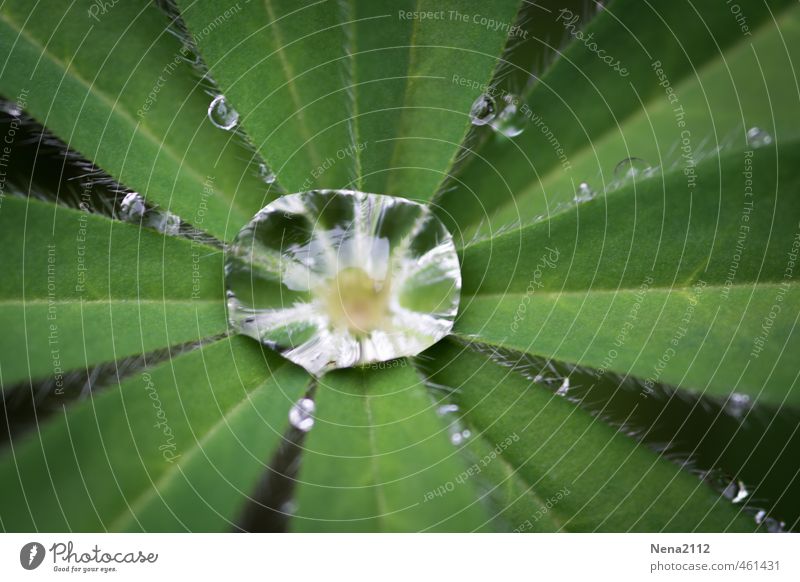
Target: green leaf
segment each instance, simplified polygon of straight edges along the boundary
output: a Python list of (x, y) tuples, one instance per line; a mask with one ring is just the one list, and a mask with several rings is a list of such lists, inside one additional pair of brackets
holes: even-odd
[(800, 145), (787, 143), (778, 153), (767, 147), (724, 159), (721, 166), (711, 163), (697, 167), (696, 188), (686, 189), (682, 172), (630, 184), (616, 193), (582, 204), (552, 219), (467, 247), (463, 257), (464, 293), (455, 333), (517, 350), (681, 386), (720, 396), (742, 391), (769, 403), (798, 402), (792, 367), (786, 364), (800, 342), (795, 328), (798, 305), (795, 272), (800, 233), (800, 202), (794, 194), (800, 186), (800, 174), (794, 161), (800, 153)]
[(324, 377), (317, 388), (315, 424), (306, 441), (297, 493), (298, 508), (292, 521), (293, 529), (303, 531), (468, 531), (482, 529), (488, 518), (470, 483), (460, 484), (456, 479), (466, 467), (457, 448), (450, 444), (446, 428), (435, 413), (435, 404), (418, 375), (408, 365), (406, 360), (394, 360), (400, 366), (378, 370), (358, 369), (335, 372)]
[[(282, 0), (246, 3), (234, 11), (221, 1), (202, 3), (181, 2), (188, 27), (193, 31), (211, 74), (242, 116), (240, 120), (259, 151), (275, 170), (282, 185), (290, 191), (357, 186), (376, 193), (430, 199), (456, 155), (470, 122), (466, 114), (478, 92), (453, 82), (454, 74), (478, 85), (487, 83), (505, 40), (504, 29), (494, 30), (468, 21), (474, 14), (456, 1), (433, 3), (404, 1), (390, 6), (364, 0), (301, 2)], [(513, 22), (517, 0), (478, 5), (481, 16), (501, 22)], [(420, 12), (440, 14), (439, 19), (419, 19)], [(468, 18), (466, 22), (452, 15), (457, 13)]]
[[(467, 421), (486, 438), (497, 442), (515, 434), (520, 441), (504, 449), (503, 456), (539, 497), (551, 503), (545, 514), (559, 522), (562, 531), (753, 531), (758, 527), (732, 504), (691, 475), (610, 427), (601, 423), (580, 408), (493, 361), (487, 356), (447, 342), (443, 342), (427, 353), (435, 358), (433, 380), (455, 389), (453, 398), (460, 406)], [(532, 512), (527, 521), (515, 526), (527, 532), (537, 525), (537, 514)]]
[(169, 21), (150, 1), (140, 0), (118, 3), (100, 14), (94, 1), (80, 0), (57, 10), (47, 4), (19, 1), (5, 2), (0, 19), (0, 51), (7, 56), (0, 77), (0, 92), (10, 99), (16, 99), (34, 117), (68, 145), (112, 175), (119, 182), (219, 238), (228, 239), (264, 204), (266, 186), (248, 169), (247, 152), (230, 140), (229, 134), (212, 126), (206, 112), (209, 102), (185, 58), (179, 42), (165, 28)]
[[(575, 40), (535, 86), (526, 102), (529, 122), (525, 132), (513, 140), (498, 141), (474, 160), (459, 179), (465, 185), (445, 195), (440, 201), (447, 226), (469, 239), (479, 221), (492, 231), (514, 222), (528, 223), (537, 215), (551, 216), (561, 204), (572, 202), (580, 183), (585, 182), (597, 193), (611, 192), (620, 186), (614, 171), (620, 161), (634, 156), (654, 167), (687, 169), (704, 159), (717, 157), (717, 147), (727, 151), (745, 148), (746, 131), (754, 125), (767, 131), (778, 144), (798, 138), (796, 115), (798, 96), (795, 84), (787, 81), (786, 74), (800, 58), (797, 45), (786, 41), (800, 33), (800, 8), (789, 1), (740, 3), (751, 32), (744, 35), (737, 20), (716, 5), (679, 1), (655, 5), (634, 0), (619, 0), (595, 17), (583, 32), (589, 41)], [(624, 77), (601, 60), (588, 44), (620, 61), (630, 73)], [(571, 19), (556, 10), (549, 17), (558, 19), (567, 34), (580, 32), (585, 16), (571, 28), (565, 23)], [(698, 26), (685, 26), (690, 17)]]
[(108, 531), (131, 530), (160, 531), (226, 529), (260, 476), (269, 452), (277, 445), (288, 423), (287, 411), (308, 384), (307, 374), (247, 339), (222, 340), (135, 375), (70, 409), (26, 438), (14, 441), (14, 446), (0, 455), (0, 476), (6, 488), (0, 502), (0, 518), (6, 531)]
[(487, 434), (475, 434), (468, 441), (467, 448), (470, 454), (468, 458), (471, 463), (466, 470), (466, 478), (473, 479), (479, 484), (478, 490), (484, 493), (491, 505), (493, 517), (492, 524), (497, 531), (558, 532), (563, 524), (550, 510), (554, 500), (541, 498), (500, 453), (508, 446), (514, 446), (519, 440), (505, 439), (499, 443), (493, 443)]
[(0, 244), (6, 276), (0, 278), (0, 377), (5, 385), (31, 377), (59, 376), (66, 371), (207, 337), (225, 331), (227, 326), (221, 277), (223, 256), (219, 250), (102, 217), (22, 198), (7, 198), (0, 209)]

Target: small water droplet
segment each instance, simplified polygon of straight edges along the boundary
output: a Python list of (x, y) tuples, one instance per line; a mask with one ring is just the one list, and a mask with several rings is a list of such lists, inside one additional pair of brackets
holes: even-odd
[(272, 184), (276, 182), (277, 177), (275, 173), (271, 171), (267, 164), (263, 163), (259, 163), (259, 177), (267, 184)]
[(759, 510), (754, 517), (756, 523), (759, 525), (764, 525), (768, 533), (779, 533), (785, 531), (785, 522), (780, 521), (768, 516), (765, 510)]
[(218, 128), (226, 130), (231, 130), (237, 125), (239, 118), (238, 112), (229, 105), (224, 95), (217, 95), (211, 102), (208, 108), (208, 116), (210, 121)]
[(496, 117), (496, 106), (494, 98), (488, 94), (481, 94), (474, 102), (470, 111), (470, 117), (472, 125), (482, 126), (490, 123)]
[(1, 110), (10, 116), (15, 117), (20, 117), (23, 112), (22, 108), (15, 102), (11, 101), (2, 102)]
[(581, 182), (578, 187), (574, 200), (577, 203), (588, 201), (594, 198), (596, 194), (591, 188), (587, 182)]
[(280, 511), (287, 515), (293, 515), (297, 510), (297, 506), (296, 502), (292, 500), (288, 500), (280, 505)]
[(752, 406), (750, 395), (739, 393), (731, 393), (725, 404), (725, 411), (732, 416), (739, 419), (743, 418), (748, 412)]
[(454, 432), (450, 437), (451, 444), (458, 446), (467, 440), (471, 435), (471, 431), (465, 429), (465, 430)]
[(733, 503), (738, 504), (745, 500), (750, 494), (744, 483), (739, 480), (735, 480), (728, 483), (724, 488), (722, 492), (722, 495)]
[(491, 126), (497, 131), (507, 137), (515, 137), (521, 134), (524, 130), (528, 118), (521, 111), (519, 98), (514, 95), (506, 93), (502, 99), (502, 108), (491, 122)]
[(151, 216), (148, 221), (148, 225), (165, 234), (174, 236), (178, 234), (180, 229), (181, 221), (180, 217), (178, 215), (168, 212), (151, 211)]
[(131, 192), (126, 194), (120, 205), (119, 216), (121, 220), (132, 222), (139, 222), (146, 212), (146, 207), (143, 199), (137, 192)]
[(314, 424), (315, 402), (308, 398), (301, 398), (291, 408), (288, 416), (290, 424), (295, 428), (304, 432), (310, 431)]
[(440, 416), (442, 416), (453, 413), (458, 413), (459, 409), (458, 405), (452, 404), (446, 404), (438, 407), (437, 412)]
[(755, 148), (767, 146), (773, 143), (773, 137), (766, 131), (759, 127), (752, 127), (747, 132), (747, 141), (748, 145)]
[(567, 395), (570, 388), (570, 381), (569, 377), (565, 377), (563, 380), (561, 385), (556, 392), (556, 395), (563, 397)]
[(650, 166), (643, 158), (631, 157), (625, 159), (618, 163), (614, 170), (614, 175), (617, 180), (625, 180), (633, 178), (650, 177), (656, 170)]

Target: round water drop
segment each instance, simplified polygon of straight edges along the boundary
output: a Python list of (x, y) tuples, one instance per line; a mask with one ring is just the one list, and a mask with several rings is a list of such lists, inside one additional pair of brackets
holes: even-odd
[(308, 398), (301, 398), (291, 408), (288, 416), (290, 424), (295, 428), (304, 432), (310, 431), (314, 424), (315, 402)]
[(591, 188), (587, 182), (581, 182), (579, 185), (574, 198), (574, 201), (578, 203), (588, 201), (595, 197), (595, 192)]
[(451, 434), (450, 439), (451, 443), (456, 446), (461, 444), (467, 440), (471, 436), (471, 432), (468, 430), (464, 430), (462, 431), (458, 431)]
[(120, 205), (119, 214), (120, 219), (129, 222), (139, 222), (146, 212), (146, 207), (143, 199), (137, 192), (131, 192), (126, 194)]
[(474, 102), (470, 111), (470, 117), (472, 125), (481, 126), (491, 123), (494, 119), (496, 115), (496, 106), (494, 98), (488, 94), (481, 94)]
[(625, 159), (618, 163), (614, 170), (614, 175), (617, 180), (625, 180), (633, 178), (649, 177), (655, 170), (642, 158), (632, 157)]
[(779, 521), (767, 515), (766, 511), (760, 509), (755, 516), (755, 522), (759, 525), (763, 525), (768, 533), (780, 533), (784, 531), (786, 526), (785, 522)]
[(772, 136), (764, 130), (758, 127), (752, 127), (747, 132), (747, 142), (749, 146), (755, 148), (767, 146), (772, 144), (773, 140)]
[(180, 229), (181, 221), (180, 217), (178, 215), (168, 212), (160, 212), (154, 211), (148, 225), (151, 226), (162, 233), (173, 236), (178, 234)]
[(275, 173), (271, 171), (271, 169), (263, 162), (259, 164), (259, 177), (267, 184), (272, 184), (276, 182), (277, 177)]
[(427, 207), (406, 199), (347, 190), (319, 190), (284, 196), (264, 207), (238, 234), (227, 252), (225, 268), (229, 322), (236, 332), (256, 339), (317, 376), (329, 370), (369, 364), (418, 354), (451, 332), (460, 299), (461, 277), (457, 253), (449, 232)]
[(231, 130), (237, 125), (239, 118), (238, 112), (229, 105), (224, 95), (217, 95), (211, 102), (208, 109), (208, 116), (211, 122), (218, 128), (226, 130)]
[(750, 396), (746, 394), (736, 393), (731, 393), (725, 404), (725, 411), (732, 416), (738, 419), (743, 418), (748, 412), (752, 406)]
[(743, 482), (735, 480), (727, 484), (722, 491), (723, 496), (730, 500), (733, 503), (738, 504), (744, 501), (749, 496), (749, 492)]
[(0, 105), (0, 109), (8, 115), (14, 117), (20, 117), (23, 112), (22, 108), (15, 102), (11, 101), (5, 101)]
[(515, 137), (521, 134), (524, 130), (527, 119), (519, 107), (520, 103), (519, 98), (510, 94), (504, 94), (502, 101), (503, 107), (491, 122), (491, 126), (498, 132), (507, 137)]

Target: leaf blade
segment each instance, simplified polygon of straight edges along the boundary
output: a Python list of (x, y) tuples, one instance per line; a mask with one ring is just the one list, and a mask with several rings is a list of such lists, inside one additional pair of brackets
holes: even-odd
[(106, 12), (98, 25), (90, 16), (91, 2), (82, 0), (61, 11), (25, 2), (9, 3), (0, 19), (3, 51), (8, 56), (0, 75), (0, 90), (11, 99), (22, 97), (24, 109), (74, 149), (97, 164), (122, 184), (221, 239), (229, 239), (263, 204), (265, 187), (249, 169), (244, 150), (211, 125), (206, 116), (208, 102), (181, 51), (181, 45), (166, 30), (167, 20), (153, 4), (142, 2), (125, 2)]
[(582, 410), (493, 362), (487, 357), (451, 343), (442, 343), (432, 350), (444, 364), (433, 372), (433, 380), (458, 389), (453, 395), (470, 423), (493, 439), (512, 433), (520, 435), (520, 445), (506, 448), (503, 455), (515, 468), (518, 473), (542, 498), (551, 499), (566, 488), (565, 494), (553, 504), (552, 511), (562, 523), (562, 531), (756, 531), (755, 522), (741, 515), (733, 505), (692, 476), (607, 426), (597, 422)]
[[(434, 413), (433, 404), (415, 373), (406, 366), (370, 371), (365, 369), (337, 372), (325, 377), (317, 392), (317, 412), (314, 427), (307, 438), (297, 493), (298, 508), (292, 520), (293, 529), (300, 531), (456, 531), (481, 529), (487, 518), (467, 487), (447, 488), (463, 468), (456, 449), (449, 443), (444, 427)], [(447, 492), (443, 495), (433, 494), (438, 487)]]
[[(182, 530), (181, 515), (199, 529), (218, 528), (222, 520), (216, 512), (195, 505), (193, 516), (174, 498), (191, 477), (202, 490), (203, 482), (194, 465), (218, 439), (231, 441), (234, 429), (223, 431), (228, 415), (251, 403), (250, 398), (266, 387), (282, 381), (293, 394), (307, 384), (307, 376), (273, 354), (263, 352), (257, 344), (240, 338), (222, 340), (154, 367), (68, 410), (36, 434), (14, 441), (13, 447), (0, 455), (0, 473), (10, 489), (0, 502), (0, 515), (7, 531), (103, 531), (109, 529)], [(228, 475), (246, 494), (259, 477), (252, 469), (253, 459), (242, 460), (242, 468)], [(235, 505), (218, 497), (213, 500), (220, 513), (224, 509), (228, 520), (235, 518)], [(285, 407), (283, 419), (292, 402), (277, 390), (272, 404)], [(260, 435), (276, 445), (282, 427), (269, 428)], [(177, 504), (153, 512), (154, 500), (160, 500), (161, 486), (165, 486), (164, 501)], [(128, 427), (121, 429), (120, 419), (126, 419)], [(181, 476), (164, 478), (181, 470)], [(210, 457), (217, 458), (218, 452), (209, 451)], [(275, 376), (265, 379), (265, 371)]]

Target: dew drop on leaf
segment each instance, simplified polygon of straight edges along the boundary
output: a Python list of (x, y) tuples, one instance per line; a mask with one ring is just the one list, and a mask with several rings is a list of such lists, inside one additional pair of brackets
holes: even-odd
[(521, 134), (524, 130), (528, 118), (524, 114), (520, 107), (520, 101), (518, 97), (507, 93), (502, 97), (502, 109), (499, 111), (491, 122), (491, 126), (498, 132), (507, 137), (515, 137)]
[(450, 440), (453, 445), (459, 445), (466, 441), (471, 435), (471, 431), (467, 429), (461, 430), (455, 432), (450, 435)]
[(733, 480), (723, 490), (722, 494), (733, 503), (737, 504), (741, 503), (749, 496), (749, 492), (744, 483), (738, 480)]
[(763, 525), (768, 533), (779, 533), (785, 531), (786, 524), (767, 515), (766, 511), (760, 509), (755, 516), (755, 522), (759, 525)]
[(119, 212), (119, 218), (124, 221), (151, 228), (168, 235), (177, 235), (180, 229), (181, 221), (179, 216), (168, 211), (162, 211), (147, 207), (143, 198), (137, 192), (131, 192), (125, 195), (120, 205)]
[(766, 131), (758, 127), (752, 127), (747, 132), (747, 142), (749, 146), (754, 148), (763, 147), (769, 145), (773, 142), (772, 136)]
[(636, 157), (630, 157), (623, 160), (617, 164), (614, 170), (614, 174), (615, 178), (621, 181), (633, 178), (646, 177), (650, 176), (654, 170), (644, 159)]
[(179, 232), (181, 221), (180, 217), (173, 213), (169, 212), (153, 212), (148, 225), (165, 234), (170, 235), (177, 235)]
[(237, 125), (239, 118), (238, 112), (229, 105), (224, 95), (217, 95), (211, 102), (208, 108), (208, 116), (210, 121), (218, 128), (226, 130), (231, 130)]
[(574, 201), (578, 203), (588, 201), (594, 198), (596, 193), (592, 189), (587, 182), (581, 182), (579, 185), (574, 198)]
[(288, 416), (290, 424), (295, 428), (304, 432), (310, 431), (314, 424), (315, 402), (308, 398), (301, 398), (293, 405), (289, 412)]
[(452, 404), (445, 404), (438, 407), (437, 412), (440, 416), (444, 416), (448, 414), (457, 413), (459, 409), (458, 405)]
[(324, 190), (293, 194), (279, 198), (263, 209), (240, 231), (227, 252), (225, 268), (229, 322), (236, 332), (255, 338), (315, 375), (326, 371), (416, 355), (449, 333), (459, 305), (461, 278), (458, 257), (450, 233), (426, 206), (401, 198), (344, 190)]
[(481, 126), (491, 123), (494, 119), (496, 115), (496, 106), (494, 98), (490, 95), (486, 94), (481, 94), (474, 102), (470, 111), (470, 117), (472, 125)]
[(139, 222), (144, 215), (146, 210), (146, 207), (143, 199), (137, 192), (131, 192), (126, 194), (120, 205), (119, 216), (121, 220), (132, 222)]
[(259, 176), (263, 182), (267, 184), (272, 184), (276, 182), (277, 177), (275, 173), (271, 171), (267, 164), (263, 163), (259, 163)]
[(725, 411), (732, 416), (739, 419), (743, 418), (747, 413), (751, 407), (751, 400), (749, 395), (738, 393), (731, 393), (725, 404)]
[(8, 115), (14, 117), (20, 117), (23, 112), (22, 108), (15, 102), (11, 101), (2, 101), (0, 104), (0, 110), (1, 110)]

